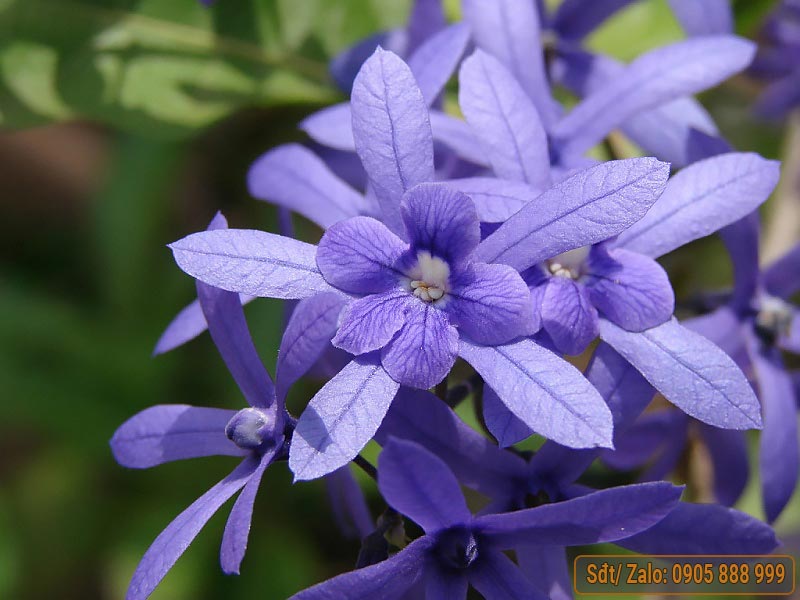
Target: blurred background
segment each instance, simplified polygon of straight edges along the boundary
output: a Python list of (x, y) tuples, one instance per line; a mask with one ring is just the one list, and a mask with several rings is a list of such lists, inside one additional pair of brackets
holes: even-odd
[[(343, 98), (328, 79), (327, 61), (345, 46), (371, 33), (405, 22), (409, 0), (219, 0), (208, 9), (195, 0), (0, 0), (0, 477), (0, 599), (121, 599), (137, 562), (160, 530), (189, 503), (228, 473), (233, 464), (226, 458), (197, 459), (138, 472), (116, 466), (107, 444), (116, 427), (134, 413), (158, 402), (239, 408), (243, 402), (207, 334), (168, 355), (151, 358), (153, 345), (174, 314), (195, 296), (193, 282), (176, 267), (165, 244), (204, 227), (219, 208), (234, 226), (276, 230), (276, 210), (248, 196), (244, 179), (250, 163), (268, 148), (289, 140), (304, 140), (295, 124), (308, 113)], [(157, 599), (284, 598), (307, 585), (353, 567), (359, 543), (339, 536), (319, 482), (294, 485), (281, 465), (268, 471), (257, 502), (250, 547), (240, 577), (222, 576), (217, 557), (226, 508), (213, 519), (152, 597)], [(749, 110), (759, 88), (742, 76), (701, 98), (736, 147), (776, 158), (791, 155), (787, 125), (757, 122)], [(594, 47), (627, 61), (642, 51), (683, 37), (664, 0), (643, 0), (613, 18), (590, 41)], [(679, 297), (730, 284), (730, 269), (721, 242), (710, 238), (665, 258)], [(264, 363), (272, 372), (281, 331), (281, 303), (265, 299), (246, 309)], [(753, 37), (773, 0), (743, 0), (735, 3), (738, 32)], [(800, 528), (798, 500), (779, 521), (779, 532), (787, 537)], [(795, 240), (774, 224), (766, 238), (775, 255)], [(754, 480), (739, 507), (758, 515), (760, 509)], [(313, 242), (320, 233), (297, 218), (301, 236)], [(291, 398), (299, 406), (314, 393), (313, 383)], [(368, 480), (361, 480), (376, 509), (375, 489)], [(447, 3), (452, 16), (457, 15), (458, 1)], [(774, 198), (768, 210), (779, 211), (780, 201)]]

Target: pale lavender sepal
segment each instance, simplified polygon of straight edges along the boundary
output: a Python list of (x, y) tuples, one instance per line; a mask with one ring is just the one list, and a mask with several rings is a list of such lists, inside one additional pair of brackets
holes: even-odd
[(248, 172), (247, 181), (250, 194), (257, 198), (284, 207), (304, 216), (324, 229), (341, 220), (358, 215), (370, 214), (371, 207), (362, 195), (336, 176), (318, 156), (300, 144), (287, 144), (273, 149), (258, 158), (251, 166)]
[(476, 252), (476, 258), (485, 262), (503, 262), (521, 271), (565, 251), (606, 240), (622, 232), (642, 217), (658, 198), (663, 189), (669, 174), (669, 165), (652, 158), (638, 158), (603, 163), (578, 172), (548, 190), (509, 219), (496, 231), (481, 243)]
[(339, 294), (329, 293), (322, 293), (299, 302), (292, 313), (284, 332), (279, 349), (275, 375), (276, 395), (279, 400), (285, 399), (287, 392), (296, 381), (308, 372), (330, 346), (331, 341), (337, 330), (339, 316), (346, 302)]
[(425, 42), (433, 37), (446, 27), (447, 23), (442, 0), (414, 0), (406, 29), (408, 37), (408, 43), (407, 52), (414, 54)]
[(432, 533), (471, 520), (471, 514), (454, 474), (443, 461), (415, 443), (391, 437), (379, 457), (378, 470), (378, 486), (381, 494), (388, 504), (420, 525), (426, 533)]
[(761, 427), (760, 405), (746, 378), (730, 357), (708, 339), (681, 326), (673, 319), (657, 327), (638, 333), (628, 332), (604, 319), (600, 320), (600, 336), (639, 370), (646, 379), (671, 402), (688, 414), (708, 424), (727, 429), (752, 429)]
[(800, 244), (796, 244), (786, 253), (767, 267), (763, 273), (763, 283), (768, 293), (786, 300), (800, 289)]
[(502, 223), (530, 202), (539, 196), (541, 192), (524, 183), (509, 181), (505, 181), (488, 177), (472, 177), (446, 181), (448, 186), (464, 193), (471, 198), (475, 205), (479, 220), (483, 222)]
[(327, 147), (346, 152), (355, 152), (356, 147), (353, 132), (351, 104), (346, 102), (327, 107), (310, 115), (300, 122), (299, 127), (304, 131), (315, 141)]
[(223, 534), (220, 551), (220, 561), (223, 572), (227, 574), (239, 574), (240, 566), (247, 548), (248, 539), (251, 527), (254, 503), (264, 472), (271, 463), (275, 454), (275, 449), (261, 456), (258, 466), (252, 474), (234, 503), (226, 524)]
[(134, 573), (125, 600), (145, 600), (153, 591), (176, 561), (185, 551), (205, 524), (222, 505), (245, 485), (259, 465), (259, 458), (251, 454), (228, 476), (195, 501), (167, 526), (148, 549)]
[(510, 411), (490, 386), (484, 385), (482, 400), (483, 417), (487, 428), (497, 441), (498, 445), (503, 448), (511, 446), (526, 439), (534, 433), (532, 429)]
[(290, 450), (289, 465), (297, 480), (309, 480), (323, 476), (345, 465), (357, 455), (374, 435), (385, 415), (399, 387), (378, 362), (368, 356), (354, 360), (324, 386), (311, 400), (298, 421), (293, 436)]
[(397, 55), (379, 48), (364, 65), (354, 83), (351, 102), (353, 134), (355, 145), (382, 209), (384, 222), (397, 233), (403, 234), (399, 213), (399, 207), (403, 194), (416, 184), (434, 181), (433, 142), (427, 106), (410, 69)]
[(686, 33), (691, 36), (699, 36), (723, 34), (734, 34), (734, 22), (731, 4), (730, 0), (668, 0), (673, 12)]
[(480, 346), (461, 339), (459, 354), (473, 366), (511, 411), (533, 430), (561, 444), (576, 448), (585, 448), (598, 446), (612, 447), (612, 423), (611, 414), (602, 398), (578, 370), (562, 359), (528, 339), (496, 347)]
[(433, 110), (429, 114), (433, 136), (435, 140), (444, 144), (463, 159), (480, 166), (489, 166), (488, 158), (484, 153), (480, 143), (471, 128), (465, 121), (456, 118), (445, 113)]
[(316, 264), (316, 246), (277, 235), (255, 230), (228, 229), (195, 233), (169, 245), (180, 268), (193, 277), (207, 284), (227, 291), (243, 293), (253, 296), (287, 299), (301, 299), (321, 292), (334, 291), (324, 280)]
[(544, 189), (550, 184), (550, 163), (547, 136), (534, 105), (510, 72), (499, 60), (483, 51), (477, 50), (461, 66), (459, 78), (459, 103), (467, 121), (474, 131), (498, 178), (527, 183), (535, 188)]
[(732, 36), (709, 36), (680, 42), (651, 51), (637, 58), (619, 77), (586, 98), (552, 129), (552, 134), (563, 155), (581, 154), (597, 143), (610, 131), (637, 113), (670, 101), (711, 87), (745, 68), (753, 58), (755, 47), (751, 42)]
[(756, 210), (768, 197), (777, 183), (780, 172), (780, 164), (751, 153), (729, 153), (702, 160), (687, 167), (671, 178), (667, 184), (662, 195), (647, 214), (630, 228), (622, 233), (612, 245), (630, 250), (656, 258), (690, 242), (710, 234)]
[(409, 296), (412, 301), (407, 304), (406, 320), (395, 337), (380, 352), (382, 364), (391, 377), (401, 384), (420, 389), (427, 389), (441, 382), (451, 369), (457, 356), (459, 335), (457, 330), (450, 323), (445, 313), (429, 304), (419, 301)]
[(466, 50), (470, 35), (469, 29), (465, 24), (459, 23), (450, 26), (426, 40), (408, 59), (408, 65), (414, 75), (421, 92), (428, 106), (434, 104), (452, 75)]
[(130, 468), (147, 468), (172, 461), (205, 456), (220, 455), (241, 456), (245, 453), (225, 436), (225, 426), (236, 413), (232, 410), (181, 405), (158, 405), (143, 410), (129, 419), (118, 428), (109, 443), (117, 463)]

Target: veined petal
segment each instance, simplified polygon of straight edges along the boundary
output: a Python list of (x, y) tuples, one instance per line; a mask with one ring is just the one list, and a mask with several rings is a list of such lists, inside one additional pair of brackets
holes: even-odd
[(333, 344), (351, 354), (358, 355), (378, 350), (388, 344), (406, 321), (406, 313), (412, 309), (411, 304), (419, 302), (405, 290), (398, 289), (378, 294), (370, 295), (350, 302), (343, 311), (338, 331), (333, 339)]
[(602, 318), (600, 324), (600, 336), (638, 369), (647, 380), (671, 402), (688, 414), (708, 424), (727, 429), (748, 429), (761, 427), (760, 406), (746, 378), (730, 357), (708, 339), (681, 326), (673, 319), (663, 324), (639, 333), (628, 332)]
[(550, 163), (547, 137), (535, 106), (507, 68), (498, 59), (478, 49), (474, 54), (463, 62), (460, 72), (459, 104), (468, 122), (475, 132), (495, 172), (500, 178), (529, 183), (532, 187), (545, 188), (550, 182)]
[(661, 324), (670, 319), (674, 311), (674, 294), (666, 272), (657, 262), (650, 258), (624, 249), (608, 250), (602, 247), (594, 246), (589, 254), (589, 272), (586, 276), (586, 289), (593, 304), (608, 320), (629, 331), (642, 331)]
[(167, 526), (148, 549), (134, 573), (126, 596), (126, 600), (145, 600), (153, 591), (176, 561), (185, 551), (206, 523), (221, 506), (247, 483), (259, 464), (258, 458), (252, 455), (246, 458), (232, 473), (195, 501)]
[(503, 262), (520, 271), (569, 250), (603, 241), (620, 233), (642, 217), (661, 194), (669, 173), (668, 165), (651, 158), (637, 158), (603, 163), (578, 172), (545, 192), (509, 219), (479, 245), (475, 257), (483, 262)]
[(426, 533), (431, 533), (453, 525), (471, 521), (471, 515), (458, 483), (453, 473), (442, 460), (418, 444), (391, 437), (379, 457), (378, 484), (380, 492), (388, 504), (420, 525)]
[(261, 231), (228, 229), (195, 233), (169, 245), (180, 268), (186, 273), (207, 284), (227, 291), (244, 293), (253, 296), (287, 299), (300, 299), (327, 291), (334, 291), (324, 280), (316, 264), (316, 247), (310, 244)]
[(473, 366), (511, 411), (533, 430), (561, 444), (578, 448), (599, 446), (611, 447), (612, 428), (611, 415), (604, 401), (582, 374), (568, 363), (529, 339), (497, 347), (479, 346), (462, 339), (458, 353)]
[(289, 600), (326, 600), (352, 598), (362, 600), (399, 600), (408, 589), (412, 587), (422, 574), (426, 556), (435, 542), (430, 536), (423, 536), (410, 544), (405, 548), (385, 561), (343, 574), (293, 595)]
[(363, 196), (336, 176), (319, 157), (299, 144), (287, 144), (271, 150), (257, 159), (248, 170), (248, 189), (254, 197), (271, 202), (301, 214), (324, 229), (343, 219), (369, 213), (370, 207)]
[(275, 454), (274, 450), (261, 456), (259, 464), (245, 485), (241, 493), (236, 500), (229, 516), (224, 530), (220, 553), (221, 568), (225, 574), (239, 574), (240, 566), (245, 554), (252, 520), (253, 509), (256, 495), (261, 483), (262, 477), (266, 469), (271, 463)]
[(316, 264), (327, 282), (336, 287), (347, 292), (359, 294), (375, 293), (385, 291), (397, 285), (398, 279), (404, 275), (395, 269), (395, 264), (407, 248), (405, 243), (380, 222), (369, 217), (355, 217), (338, 223), (331, 227), (322, 237), (316, 255)]
[(403, 232), (398, 209), (404, 193), (417, 184), (434, 180), (433, 142), (427, 107), (410, 69), (397, 55), (379, 48), (364, 65), (354, 83), (351, 104), (355, 145), (382, 209), (384, 222), (396, 232)]
[(756, 210), (767, 198), (777, 183), (780, 171), (778, 162), (766, 160), (753, 153), (729, 153), (702, 160), (687, 167), (669, 180), (662, 195), (643, 218), (621, 234), (611, 245), (656, 258), (690, 242), (710, 234)]
[(464, 21), (470, 26), (476, 46), (497, 58), (509, 69), (538, 109), (539, 114), (546, 125), (553, 123), (558, 115), (557, 105), (552, 98), (545, 67), (540, 23), (535, 5), (527, 0), (497, 0), (490, 2), (483, 0), (465, 0), (462, 5)]
[(508, 513), (482, 516), (475, 520), (476, 527), (499, 548), (508, 548), (535, 545), (554, 546), (580, 545), (616, 541), (646, 530), (656, 524), (673, 510), (678, 502), (683, 488), (664, 482), (657, 482), (616, 487), (596, 492), (574, 499)]
[(531, 296), (529, 290), (517, 271), (505, 265), (491, 265), (480, 263), (472, 263), (453, 280), (453, 286), (444, 310), (450, 317), (450, 321), (475, 342), (488, 345), (501, 344), (532, 331), (532, 319)]
[(381, 351), (381, 362), (393, 379), (401, 384), (420, 389), (427, 389), (442, 381), (452, 367), (458, 354), (458, 332), (449, 322), (446, 314), (441, 310), (421, 301), (409, 302), (406, 321), (398, 333)]
[(542, 326), (549, 335), (558, 350), (564, 354), (577, 355), (583, 352), (599, 333), (599, 319), (597, 311), (593, 305), (585, 288), (571, 279), (560, 277), (551, 277), (545, 286), (541, 307)]
[(539, 196), (541, 192), (524, 183), (509, 181), (505, 181), (488, 177), (473, 177), (446, 181), (448, 187), (462, 192), (471, 198), (475, 205), (479, 220), (483, 222), (501, 223), (517, 212), (528, 203)]
[(354, 360), (332, 379), (314, 396), (297, 422), (290, 449), (289, 466), (295, 476), (295, 480), (308, 480), (317, 478), (332, 472), (346, 464), (358, 454), (374, 435), (399, 387), (374, 358), (366, 356)]
[(129, 419), (118, 428), (110, 442), (111, 449), (117, 462), (128, 468), (147, 468), (175, 460), (216, 455), (242, 456), (246, 453), (225, 436), (225, 427), (236, 411), (213, 408), (195, 407), (187, 405), (158, 405), (143, 410)]
[(402, 388), (390, 409), (376, 437), (378, 443), (385, 444), (390, 436), (412, 441), (425, 447), (446, 463), (462, 484), (487, 495), (510, 494), (515, 490), (514, 479), (524, 477), (526, 463), (518, 456), (501, 450), (486, 438), (468, 426), (443, 402), (428, 391)]
[(585, 99), (553, 128), (552, 132), (563, 154), (581, 154), (597, 143), (609, 132), (636, 113), (684, 96), (693, 94), (717, 84), (746, 67), (753, 58), (755, 47), (751, 42), (732, 36), (709, 36), (680, 42), (648, 52), (631, 63), (622, 75)]
[(465, 51), (470, 37), (469, 27), (462, 23), (449, 26), (426, 40), (409, 58), (408, 65), (414, 75), (418, 85), (428, 106), (432, 105), (438, 97), (455, 70)]
[(469, 570), (469, 581), (487, 600), (546, 600), (547, 596), (542, 593), (528, 580), (514, 563), (502, 553), (495, 550), (488, 550), (483, 553), (473, 568)]
[(323, 293), (300, 301), (294, 309), (285, 329), (279, 349), (276, 370), (276, 396), (282, 401), (293, 384), (309, 370), (330, 347), (331, 341), (336, 333), (340, 314), (346, 302), (339, 294)]
[(428, 251), (432, 255), (444, 259), (451, 265), (467, 258), (480, 241), (480, 227), (474, 204), (468, 196), (443, 184), (428, 183), (417, 185), (405, 194), (401, 207), (401, 215), (412, 247), (415, 251), (422, 250)]
[[(778, 544), (774, 531), (765, 523), (745, 513), (729, 508), (713, 504), (695, 504), (680, 502), (664, 519), (646, 531), (620, 541), (619, 545), (644, 554), (666, 554), (670, 553), (693, 554), (767, 554), (772, 552)], [(702, 531), (703, 535), (697, 535), (697, 531)]]

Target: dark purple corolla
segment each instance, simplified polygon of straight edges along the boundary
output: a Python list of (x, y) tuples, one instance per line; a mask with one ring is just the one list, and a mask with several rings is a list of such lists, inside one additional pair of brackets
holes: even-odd
[[(147, 468), (172, 461), (211, 455), (237, 456), (243, 459), (233, 472), (198, 499), (175, 519), (157, 538), (148, 550), (134, 573), (127, 596), (131, 600), (146, 598), (153, 590), (215, 512), (230, 498), (241, 490), (228, 519), (221, 546), (221, 566), (226, 573), (238, 573), (246, 548), (255, 497), (265, 469), (274, 462), (287, 459), (294, 421), (285, 408), (285, 397), (292, 384), (305, 374), (331, 342), (343, 300), (335, 294), (322, 294), (301, 302), (295, 310), (282, 339), (274, 384), (258, 356), (248, 329), (238, 295), (197, 282), (198, 298), (213, 340), (228, 368), (250, 406), (239, 411), (183, 405), (160, 405), (149, 408), (132, 417), (117, 430), (110, 442), (114, 456), (120, 464), (133, 468)], [(336, 510), (349, 513), (349, 521), (356, 523), (362, 534), (370, 528), (366, 505), (357, 490), (357, 486), (346, 468), (333, 474), (331, 481)], [(223, 216), (218, 213), (208, 230), (225, 230), (227, 225)], [(345, 494), (349, 499), (346, 503), (337, 499)]]
[(455, 476), (444, 462), (418, 444), (392, 439), (379, 457), (379, 489), (389, 505), (419, 524), (426, 533), (386, 561), (336, 577), (293, 596), (293, 600), (344, 598), (386, 600), (400, 598), (417, 584), (424, 588), (426, 598), (434, 600), (458, 600), (466, 597), (470, 585), (488, 599), (515, 598), (537, 599), (546, 597), (503, 552), (515, 548), (602, 543), (615, 541), (646, 530), (657, 523), (673, 509), (682, 490), (667, 483), (641, 484), (596, 492), (574, 500), (502, 514), (474, 516), (470, 513)]

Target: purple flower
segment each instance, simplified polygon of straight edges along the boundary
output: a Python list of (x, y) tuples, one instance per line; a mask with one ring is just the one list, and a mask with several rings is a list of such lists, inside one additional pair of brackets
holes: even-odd
[[(133, 468), (147, 468), (175, 460), (214, 455), (238, 456), (243, 459), (233, 472), (198, 499), (175, 519), (157, 538), (146, 553), (133, 576), (128, 593), (128, 599), (140, 599), (148, 596), (216, 511), (230, 498), (241, 490), (228, 519), (221, 546), (221, 566), (226, 573), (238, 573), (246, 548), (255, 497), (264, 471), (273, 462), (286, 459), (294, 421), (286, 411), (284, 401), (289, 388), (311, 367), (330, 343), (343, 300), (335, 294), (322, 294), (300, 303), (295, 310), (282, 340), (274, 385), (258, 356), (248, 329), (238, 295), (198, 282), (197, 287), (199, 302), (216, 346), (249, 405), (240, 411), (179, 405), (160, 405), (149, 408), (132, 417), (117, 430), (110, 442), (114, 456), (120, 464)], [(363, 499), (351, 499), (340, 506), (339, 511), (350, 511), (352, 520), (364, 527)], [(330, 484), (342, 494), (352, 484), (347, 473), (337, 473)], [(210, 231), (227, 229), (227, 224), (219, 213), (208, 227)]]
[(423, 584), (427, 598), (465, 599), (470, 585), (487, 598), (504, 597), (545, 598), (503, 552), (511, 548), (585, 544), (614, 541), (646, 530), (667, 515), (677, 502), (681, 489), (666, 483), (645, 484), (601, 491), (570, 501), (515, 512), (474, 517), (469, 511), (456, 479), (445, 463), (419, 445), (407, 441), (391, 440), (379, 457), (379, 489), (389, 505), (418, 523), (426, 533), (386, 561), (336, 577), (293, 596), (295, 600), (327, 599), (333, 597), (369, 599), (399, 598), (417, 583)]

